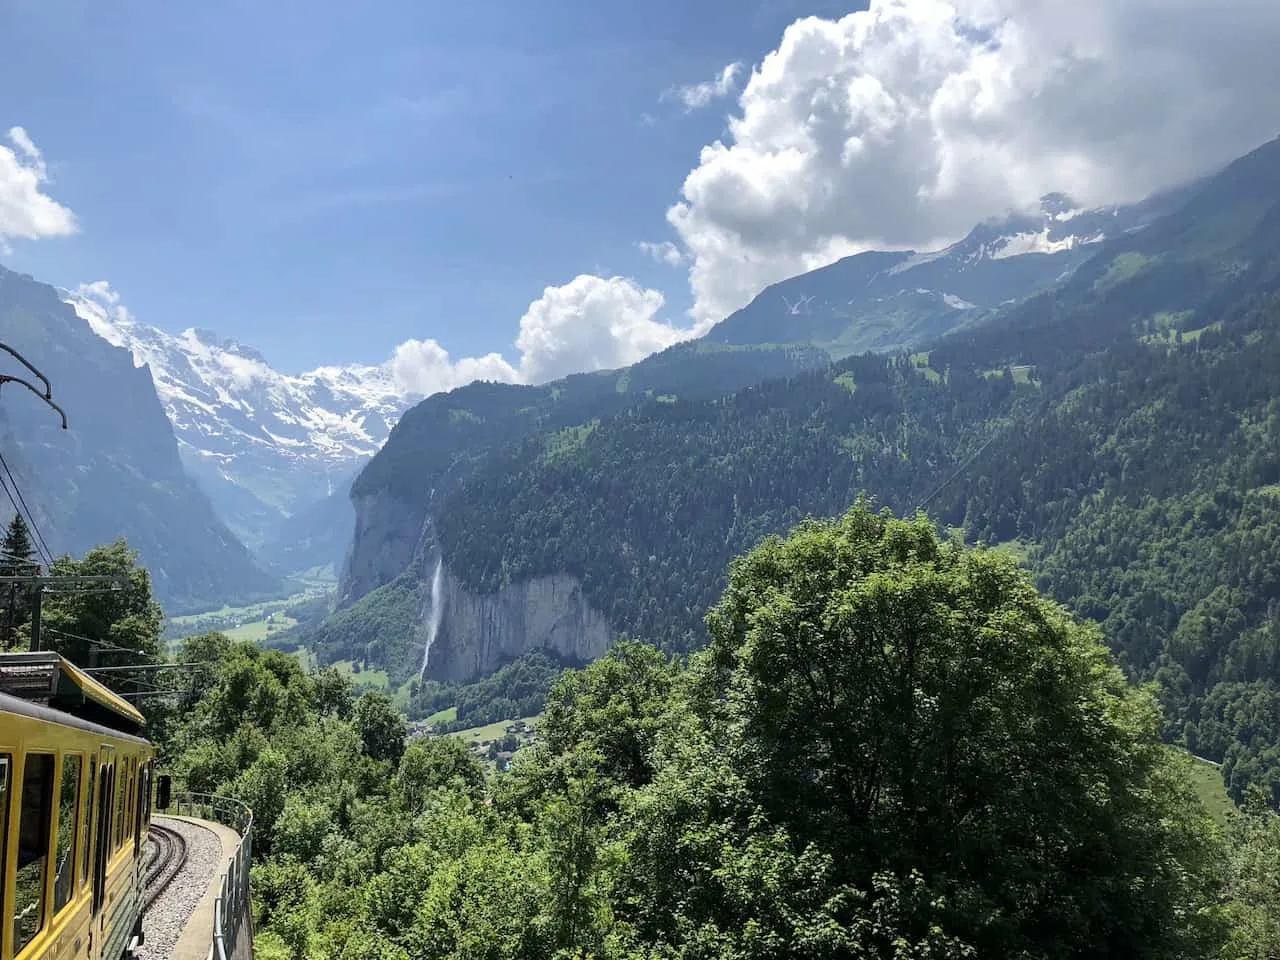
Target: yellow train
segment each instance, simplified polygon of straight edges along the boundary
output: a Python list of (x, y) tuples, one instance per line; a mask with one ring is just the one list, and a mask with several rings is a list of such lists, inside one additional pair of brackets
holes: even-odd
[(0, 914), (0, 960), (118, 960), (141, 942), (143, 855), (150, 817), (155, 748), (142, 735), (143, 717), (135, 708), (65, 660), (52, 653), (0, 654)]

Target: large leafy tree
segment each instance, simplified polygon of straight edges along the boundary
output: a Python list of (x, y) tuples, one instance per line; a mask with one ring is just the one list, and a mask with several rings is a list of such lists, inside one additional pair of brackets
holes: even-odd
[(153, 599), (149, 572), (138, 564), (138, 554), (122, 539), (112, 544), (93, 548), (78, 559), (68, 556), (55, 559), (50, 572), (55, 576), (117, 576), (121, 584), (113, 589), (68, 590), (47, 593), (43, 606), (44, 645), (59, 652), (77, 664), (128, 665), (157, 660), (161, 650), (162, 610)]
[[(785, 864), (784, 852), (829, 888), (868, 897), (890, 890), (900, 933), (912, 940), (940, 930), (970, 945), (983, 957), (1205, 956), (1217, 929), (1204, 918), (1216, 869), (1210, 826), (1158, 738), (1161, 717), (1153, 698), (1128, 686), (1096, 633), (1038, 594), (1028, 577), (1009, 557), (943, 541), (927, 519), (899, 520), (861, 504), (836, 522), (806, 522), (787, 539), (772, 538), (734, 565), (724, 597), (707, 617), (712, 644), (703, 666), (702, 711), (731, 781), (742, 785), (744, 808), (786, 840), (769, 863)], [(907, 896), (902, 882), (910, 876), (928, 894)], [(831, 916), (853, 922), (853, 898)]]

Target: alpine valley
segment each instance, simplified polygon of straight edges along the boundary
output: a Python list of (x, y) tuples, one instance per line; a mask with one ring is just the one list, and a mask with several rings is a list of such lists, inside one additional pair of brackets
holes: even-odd
[[(672, 348), (624, 370), (583, 375), (538, 387), (478, 384), (428, 398), (406, 414), (353, 485), (356, 525), (334, 614), (279, 641), (306, 644), (324, 661), (351, 659), (382, 667), (414, 691), (423, 713), (438, 706), (441, 690), (528, 661), (582, 662), (598, 657), (623, 633), (681, 652), (704, 644), (703, 614), (722, 591), (730, 559), (809, 516), (836, 516), (864, 494), (901, 512), (923, 506), (959, 536), (1015, 550), (1059, 599), (1099, 622), (1131, 678), (1161, 681), (1170, 737), (1225, 765), (1227, 782), (1237, 798), (1252, 781), (1267, 783), (1280, 801), (1280, 748), (1273, 735), (1280, 712), (1280, 486), (1280, 144), (1277, 140), (1204, 181), (1133, 208), (1064, 218), (1061, 198), (1010, 237), (989, 224), (939, 255), (864, 254), (769, 289), (701, 341)], [(1068, 238), (1062, 223), (1088, 225)]]

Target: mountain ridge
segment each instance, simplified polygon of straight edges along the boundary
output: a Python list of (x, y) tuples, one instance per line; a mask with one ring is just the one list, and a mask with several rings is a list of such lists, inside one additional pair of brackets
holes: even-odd
[(170, 612), (183, 612), (236, 599), (248, 601), (278, 594), (280, 581), (259, 567), (243, 545), (218, 517), (207, 497), (184, 471), (173, 430), (150, 375), (133, 364), (130, 354), (101, 338), (51, 286), (0, 266), (0, 338), (19, 350), (52, 381), (54, 398), (66, 410), (69, 426), (65, 432), (47, 407), (19, 392), (6, 392), (0, 409), (5, 453), (52, 553), (78, 554), (124, 535), (150, 570), (156, 593)]
[(256, 350), (212, 331), (190, 328), (176, 335), (135, 320), (103, 285), (90, 285), (61, 294), (105, 341), (130, 351), (136, 366), (148, 368), (176, 434), (184, 464), (209, 495), (226, 521), (252, 548), (262, 547), (285, 519), (336, 492), (357, 466), (376, 453), (402, 412), (422, 396), (401, 387), (388, 365), (323, 366), (296, 376), (279, 372)]

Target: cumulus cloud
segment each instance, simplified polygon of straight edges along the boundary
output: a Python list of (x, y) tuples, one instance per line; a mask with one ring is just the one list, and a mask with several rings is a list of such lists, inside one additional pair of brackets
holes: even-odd
[(687, 112), (706, 107), (715, 100), (726, 97), (733, 92), (743, 68), (743, 64), (735, 62), (725, 66), (718, 76), (712, 79), (694, 84), (674, 87), (664, 92), (660, 99), (676, 98), (682, 102)]
[(6, 239), (34, 239), (71, 234), (77, 231), (77, 224), (71, 211), (55, 201), (43, 191), (50, 181), (43, 156), (24, 128), (15, 125), (7, 133), (8, 147), (0, 141), (0, 247)]
[(477, 380), (508, 382), (521, 382), (521, 373), (496, 352), (482, 357), (465, 357), (455, 361), (451, 359), (448, 351), (433, 339), (410, 339), (399, 345), (389, 363), (391, 372), (397, 384), (405, 393), (425, 396), (450, 390)]
[(1086, 203), (1124, 202), (1209, 171), (1276, 135), (1280, 126), (1273, 62), (1280, 35), (1280, 5), (1273, 0), (1072, 0), (872, 0), (869, 9), (834, 20), (807, 18), (795, 22), (749, 77), (725, 138), (705, 147), (668, 216), (690, 256), (695, 320), (718, 321), (771, 283), (866, 248), (929, 248), (956, 238), (987, 215), (1029, 206), (1045, 193), (1063, 191)]
[(680, 329), (658, 319), (665, 302), (661, 292), (641, 287), (630, 279), (582, 274), (563, 286), (549, 286), (528, 308), (520, 320), (515, 346), (519, 353), (519, 363), (513, 365), (497, 353), (454, 360), (446, 349), (434, 339), (410, 340), (400, 345), (389, 363), (393, 378), (407, 393), (429, 395), (481, 380), (521, 383), (541, 383), (574, 373), (626, 366), (700, 332), (697, 328)]
[(695, 331), (676, 328), (656, 318), (664, 305), (663, 295), (656, 290), (643, 288), (628, 278), (580, 275), (566, 285), (547, 287), (521, 318), (516, 345), (521, 354), (521, 372), (524, 379), (535, 384), (576, 372), (625, 366), (693, 335)]
[(685, 259), (680, 249), (672, 241), (654, 242), (641, 241), (637, 245), (640, 250), (658, 262), (672, 267), (681, 265)]

